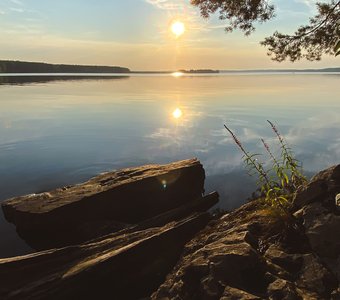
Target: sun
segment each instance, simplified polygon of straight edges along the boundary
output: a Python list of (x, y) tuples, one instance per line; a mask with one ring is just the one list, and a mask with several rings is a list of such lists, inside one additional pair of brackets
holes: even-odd
[(177, 37), (175, 38), (177, 38), (184, 34), (185, 30), (185, 26), (183, 22), (179, 21), (176, 21), (172, 23), (171, 28), (172, 33)]
[(172, 114), (175, 119), (177, 119), (181, 118), (182, 114), (182, 113), (181, 109), (177, 108), (173, 111), (173, 113)]

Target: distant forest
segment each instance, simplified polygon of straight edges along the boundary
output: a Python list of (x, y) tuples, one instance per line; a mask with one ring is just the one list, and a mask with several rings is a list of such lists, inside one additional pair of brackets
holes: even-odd
[(116, 66), (99, 66), (77, 65), (53, 64), (30, 62), (12, 61), (0, 60), (0, 73), (130, 73), (130, 69)]

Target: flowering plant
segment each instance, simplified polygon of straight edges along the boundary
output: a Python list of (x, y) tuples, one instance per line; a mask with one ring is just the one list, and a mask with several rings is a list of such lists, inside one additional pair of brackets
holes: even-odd
[(277, 207), (283, 210), (287, 211), (291, 205), (294, 193), (301, 187), (307, 184), (307, 179), (303, 174), (299, 162), (293, 157), (293, 153), (276, 127), (271, 121), (267, 120), (278, 140), (281, 149), (280, 158), (276, 158), (268, 145), (263, 138), (261, 141), (266, 151), (269, 155), (271, 162), (270, 169), (266, 170), (263, 163), (257, 158), (261, 154), (252, 154), (246, 150), (240, 141), (230, 128), (225, 125), (224, 126), (231, 136), (236, 144), (243, 154), (243, 159), (250, 175), (257, 175), (260, 194), (268, 205)]

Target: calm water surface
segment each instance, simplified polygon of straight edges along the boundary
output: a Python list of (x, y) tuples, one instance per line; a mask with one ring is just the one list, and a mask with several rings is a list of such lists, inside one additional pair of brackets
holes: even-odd
[[(207, 173), (206, 190), (217, 189), (221, 195), (221, 208), (230, 208), (242, 204), (254, 188), (253, 180), (244, 174), (241, 155), (223, 127), (224, 123), (233, 129), (246, 148), (254, 152), (263, 152), (259, 137), (263, 137), (272, 147), (274, 153), (278, 148), (273, 135), (266, 123), (267, 118), (276, 123), (309, 174), (340, 161), (340, 74), (315, 74), (255, 75), (192, 76), (175, 78), (171, 76), (139, 76), (108, 78), (90, 78), (74, 79), (37, 77), (11, 78), (0, 77), (0, 200), (28, 193), (36, 193), (82, 181), (103, 171), (149, 163), (165, 163), (176, 160), (197, 157), (201, 160)], [(16, 236), (14, 227), (4, 220), (0, 212), (0, 256), (8, 256), (28, 252), (29, 248)], [(177, 120), (172, 114), (178, 107), (183, 113)]]

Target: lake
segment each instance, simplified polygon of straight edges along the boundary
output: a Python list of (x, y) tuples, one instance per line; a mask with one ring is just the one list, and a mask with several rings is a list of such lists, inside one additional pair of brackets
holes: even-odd
[[(218, 74), (174, 77), (170, 75), (138, 75), (109, 77), (74, 76), (54, 77), (50, 76), (0, 77), (0, 200), (24, 194), (36, 193), (83, 181), (101, 172), (150, 163), (164, 163), (194, 157), (200, 158), (206, 171), (206, 192), (217, 189), (221, 196), (220, 207), (226, 209), (236, 207), (245, 202), (255, 188), (255, 180), (245, 173), (241, 154), (224, 128), (224, 123), (234, 131), (247, 150), (256, 153), (264, 153), (260, 138), (264, 138), (276, 154), (279, 150), (274, 134), (265, 120), (270, 119), (276, 124), (308, 174), (340, 162), (340, 74), (246, 74)], [(10, 256), (30, 252), (30, 248), (16, 235), (14, 227), (5, 220), (0, 212), (0, 256)], [(265, 162), (269, 159), (264, 155), (260, 159)]]

